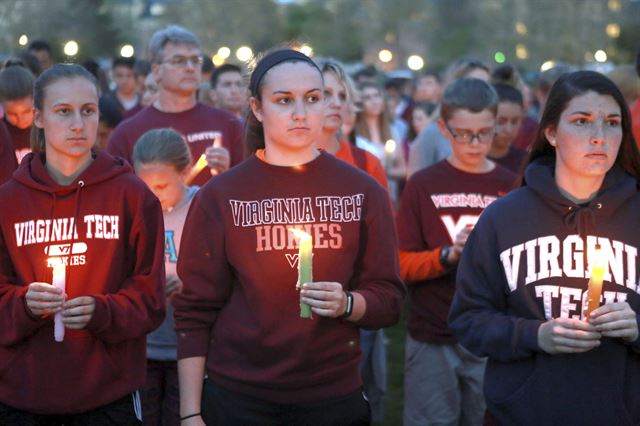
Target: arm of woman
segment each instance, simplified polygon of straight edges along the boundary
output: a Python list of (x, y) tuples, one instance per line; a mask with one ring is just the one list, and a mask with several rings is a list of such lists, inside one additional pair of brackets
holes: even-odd
[[(206, 359), (206, 357), (191, 357), (178, 360), (178, 375), (180, 394), (180, 417), (190, 417), (181, 422), (184, 425), (204, 425), (201, 414), (201, 402)], [(199, 415), (191, 417), (194, 413)]]
[[(139, 213), (135, 218), (129, 238), (130, 256), (134, 257), (135, 261), (131, 275), (122, 284), (120, 290), (114, 293), (89, 295), (95, 300), (95, 305), (85, 328), (95, 333), (98, 338), (107, 342), (115, 343), (143, 336), (159, 326), (164, 318), (166, 303), (164, 293), (165, 276), (164, 267), (164, 230), (162, 212), (158, 200), (149, 192)], [(76, 302), (68, 301), (67, 307), (73, 308), (74, 315), (86, 315), (90, 304), (84, 299)]]
[(491, 205), (483, 213), (466, 243), (457, 271), (456, 290), (449, 316), (449, 325), (461, 344), (478, 356), (488, 356), (501, 361), (511, 361), (528, 357), (541, 350), (538, 343), (538, 329), (544, 321), (537, 319), (528, 319), (507, 315), (507, 299), (505, 291), (508, 287), (501, 263), (496, 239), (497, 227), (492, 221), (492, 211), (495, 205)]

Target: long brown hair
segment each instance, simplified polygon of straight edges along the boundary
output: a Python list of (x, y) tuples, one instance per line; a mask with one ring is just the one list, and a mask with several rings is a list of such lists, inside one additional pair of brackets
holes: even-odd
[[(374, 83), (365, 81), (359, 84), (360, 97), (362, 98), (363, 91), (368, 88), (373, 88), (378, 90), (383, 100), (383, 108), (382, 112), (378, 118), (377, 124), (381, 135), (383, 145), (387, 140), (391, 139), (391, 122), (390, 115), (387, 109), (386, 101), (384, 92), (381, 87)], [(367, 124), (362, 106), (357, 110), (353, 133), (360, 135), (369, 140), (371, 140), (371, 136)]]
[(621, 111), (621, 122), (623, 134), (621, 145), (616, 158), (615, 163), (620, 165), (625, 171), (637, 178), (640, 177), (640, 158), (638, 149), (633, 136), (631, 124), (631, 117), (629, 109), (622, 94), (613, 82), (605, 76), (599, 73), (591, 71), (579, 71), (562, 75), (552, 86), (531, 150), (527, 164), (531, 163), (538, 158), (546, 156), (556, 156), (555, 149), (549, 143), (545, 135), (545, 130), (549, 128), (557, 128), (560, 117), (572, 99), (591, 91), (595, 92), (601, 95), (613, 97)]

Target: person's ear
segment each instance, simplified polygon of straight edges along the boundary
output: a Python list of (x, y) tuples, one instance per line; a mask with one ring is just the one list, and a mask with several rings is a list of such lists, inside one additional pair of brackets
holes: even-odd
[(259, 100), (254, 97), (250, 97), (249, 99), (249, 103), (252, 111), (258, 121), (262, 123), (263, 119), (261, 103)]
[(43, 128), (42, 117), (40, 110), (34, 107), (33, 110), (33, 123), (36, 127), (41, 128)]
[(544, 134), (547, 140), (551, 146), (556, 147), (556, 132), (555, 128), (549, 127), (548, 127), (544, 130)]

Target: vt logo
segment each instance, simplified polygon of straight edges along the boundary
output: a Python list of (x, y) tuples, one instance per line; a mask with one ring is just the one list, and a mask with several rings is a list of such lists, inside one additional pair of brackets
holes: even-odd
[(289, 264), (291, 268), (293, 268), (297, 267), (298, 262), (299, 254), (287, 254), (289, 253), (285, 254), (285, 255)]
[[(285, 256), (291, 268), (297, 268), (298, 264), (299, 255), (298, 253), (292, 254), (286, 253)], [(313, 253), (311, 257), (315, 257), (315, 253)]]

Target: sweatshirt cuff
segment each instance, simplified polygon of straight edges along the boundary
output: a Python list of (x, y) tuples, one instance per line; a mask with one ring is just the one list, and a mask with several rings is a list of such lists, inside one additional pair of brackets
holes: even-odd
[(92, 295), (95, 301), (95, 309), (93, 314), (86, 326), (86, 329), (95, 333), (99, 333), (105, 329), (104, 325), (107, 321), (108, 314), (107, 313), (106, 303), (103, 297)]
[(369, 329), (376, 329), (393, 326), (399, 321), (402, 308), (402, 299), (401, 295), (385, 295), (384, 301), (377, 295), (366, 290), (358, 289), (357, 292), (363, 297), (366, 302), (366, 309), (363, 317), (354, 323), (361, 327)]
[(181, 330), (176, 330), (177, 340), (177, 360), (190, 357), (207, 356), (210, 338), (210, 330), (206, 328), (197, 328), (199, 329)]
[[(520, 346), (524, 352), (530, 353), (531, 352), (543, 352), (539, 345), (538, 338), (538, 332), (539, 328), (544, 321), (529, 319), (527, 320), (523, 320), (523, 323), (520, 325), (521, 329), (521, 335), (520, 342), (515, 343)], [(515, 352), (521, 352), (517, 347)]]

